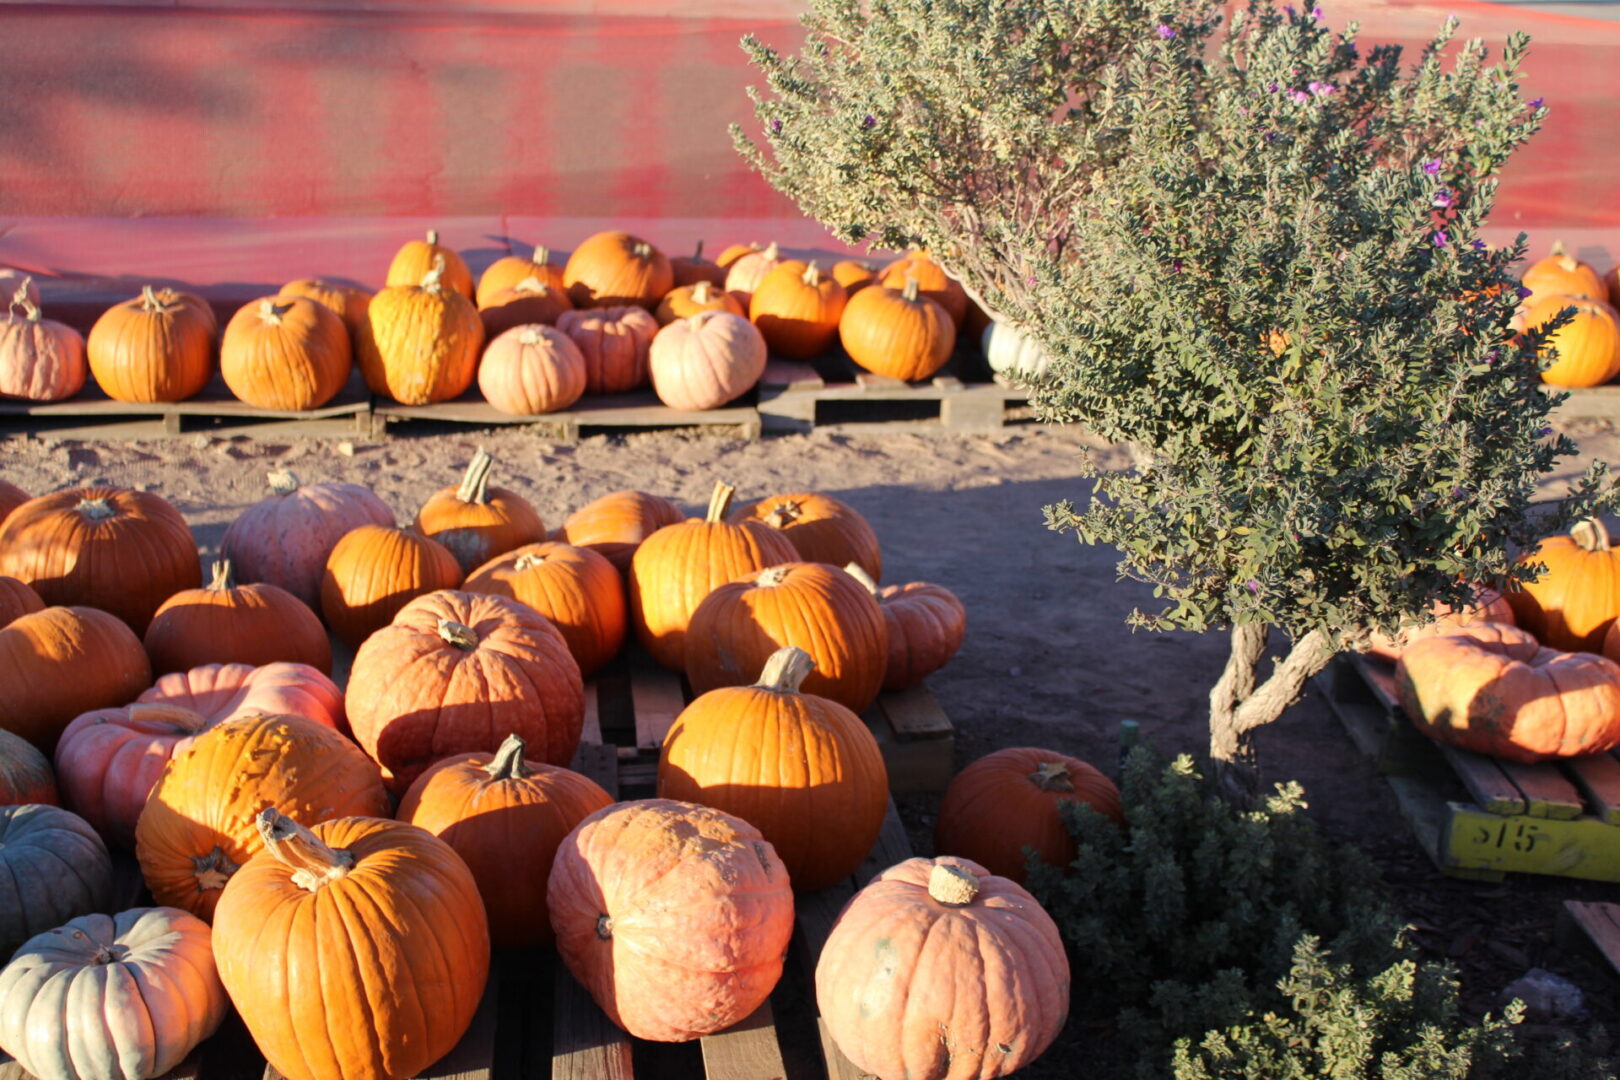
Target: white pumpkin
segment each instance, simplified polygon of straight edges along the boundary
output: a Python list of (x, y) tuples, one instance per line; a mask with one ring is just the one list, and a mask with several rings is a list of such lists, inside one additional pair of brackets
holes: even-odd
[(136, 908), (113, 916), (91, 913), (29, 939), (0, 973), (0, 1046), (39, 1080), (144, 1080), (169, 1072), (221, 1024), (229, 1005), (213, 960), (209, 925), (176, 907)]
[(1045, 374), (1050, 363), (1050, 357), (1036, 340), (1023, 334), (1009, 324), (991, 321), (982, 335), (982, 347), (992, 372), (1013, 380), (1039, 378)]

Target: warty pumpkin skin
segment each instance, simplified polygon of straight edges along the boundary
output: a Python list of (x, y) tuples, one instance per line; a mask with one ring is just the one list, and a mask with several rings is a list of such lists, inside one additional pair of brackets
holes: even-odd
[(349, 285), (320, 279), (304, 278), (289, 282), (281, 288), (279, 296), (304, 297), (323, 305), (341, 319), (349, 336), (352, 349), (366, 321), (373, 294), (364, 289)]
[(1570, 256), (1561, 241), (1556, 241), (1547, 256), (1531, 265), (1523, 274), (1522, 285), (1532, 293), (1527, 302), (1534, 303), (1547, 296), (1573, 296), (1608, 302), (1612, 299), (1604, 280), (1593, 267)]
[(878, 284), (862, 290), (849, 300), (840, 319), (839, 333), (843, 346), (853, 360), (868, 371), (906, 382), (932, 377), (949, 360), (955, 337), (954, 325), (944, 307), (919, 294), (913, 278), (900, 291)]
[(701, 282), (707, 282), (717, 290), (723, 288), (726, 270), (717, 263), (703, 258), (704, 241), (699, 239), (693, 255), (673, 258), (671, 262), (675, 290), (697, 285)]
[(46, 753), (52, 752), (63, 729), (82, 712), (130, 701), (152, 682), (149, 661), (138, 637), (122, 622), (103, 611), (82, 607), (50, 607), (19, 617), (0, 630), (0, 685), (6, 688), (5, 708), (0, 711), (0, 726), (24, 738)]
[(1552, 296), (1535, 301), (1526, 311), (1524, 319), (1526, 327), (1540, 327), (1566, 308), (1573, 308), (1576, 313), (1570, 322), (1553, 332), (1543, 348), (1556, 351), (1557, 359), (1541, 373), (1543, 382), (1555, 386), (1575, 388), (1593, 387), (1607, 383), (1620, 373), (1620, 314), (1602, 301), (1562, 296)]
[(70, 398), (82, 388), (88, 377), (85, 340), (78, 331), (62, 323), (44, 318), (36, 300), (29, 299), (30, 278), (26, 278), (13, 297), (0, 296), (0, 301), (9, 300), (9, 310), (0, 319), (0, 397), (10, 397), (37, 402), (52, 402)]
[(462, 570), (454, 554), (443, 545), (411, 529), (367, 525), (356, 528), (340, 539), (328, 558), (321, 585), (321, 609), (326, 623), (343, 642), (357, 648), (369, 635), (387, 625), (407, 603), (434, 590), (455, 588), (462, 582)]
[(9, 958), (21, 943), (72, 918), (106, 908), (112, 900), (112, 865), (106, 846), (84, 820), (60, 807), (38, 804), (0, 807), (0, 959)]
[(428, 229), (424, 241), (414, 240), (404, 244), (394, 257), (387, 272), (385, 284), (389, 287), (415, 285), (442, 263), (443, 285), (471, 301), (474, 296), (473, 280), (466, 263), (454, 249), (441, 244), (437, 230)]
[(1520, 562), (1544, 564), (1547, 569), (1538, 579), (1506, 594), (1517, 623), (1551, 648), (1572, 651), (1598, 651), (1610, 625), (1620, 614), (1620, 551), (1612, 548), (1608, 532), (1600, 520), (1589, 518), (1577, 523), (1567, 535), (1550, 537), (1541, 541), (1537, 548), (1521, 556)]
[(31, 497), (22, 489), (0, 477), (0, 525), (18, 507), (29, 501)]
[(504, 596), (444, 590), (418, 598), (400, 610), (390, 625), (368, 638), (354, 658), (345, 705), (356, 740), (382, 767), (391, 790), (401, 794), (432, 764), (454, 754), (495, 751), (510, 733), (522, 737), (538, 760), (564, 766), (571, 762), (580, 740), (584, 714), (584, 681), (561, 633), (533, 609)]
[(556, 542), (529, 544), (498, 556), (473, 571), (462, 585), (464, 591), (505, 596), (521, 602), (548, 619), (564, 638), (584, 677), (589, 677), (618, 654), (627, 632), (628, 608), (623, 580), (610, 562), (597, 552)]
[(598, 233), (586, 239), (572, 252), (564, 270), (564, 282), (575, 308), (637, 305), (649, 312), (675, 284), (673, 269), (667, 256), (646, 241), (624, 232), (609, 231)]
[(395, 821), (349, 816), (307, 828), (269, 807), (256, 818), (255, 833), (264, 852), (241, 870), (220, 902), (214, 927), (214, 952), (225, 988), (267, 1062), (289, 1080), (402, 1080), (416, 1075), (454, 1048), (469, 1027), (487, 983), (490, 951), (486, 921), (471, 872), (447, 844), (418, 827)]
[(801, 560), (840, 566), (857, 563), (874, 579), (881, 579), (882, 559), (877, 535), (865, 517), (849, 505), (831, 496), (817, 493), (792, 493), (771, 496), (740, 508), (731, 515), (732, 521), (755, 520), (780, 533), (790, 541)]
[(959, 650), (965, 638), (966, 609), (951, 590), (930, 583), (918, 582), (880, 588), (860, 566), (852, 564), (845, 567), (846, 572), (863, 584), (879, 603), (887, 630), (888, 648), (883, 688), (890, 691), (904, 690), (921, 684), (927, 676), (947, 665)]
[(183, 517), (171, 504), (155, 493), (108, 487), (88, 487), (61, 491), (35, 498), (12, 513), (0, 527), (0, 573), (28, 583), (48, 605), (88, 605), (105, 611), (125, 621), (137, 634), (143, 633), (157, 608), (174, 593), (200, 585), (201, 574), (195, 541)]
[(912, 858), (883, 872), (849, 902), (831, 931), (815, 970), (816, 996), (824, 1024), (836, 1045), (859, 1070), (879, 1076), (926, 1080), (988, 1080), (1015, 1072), (1042, 1055), (1062, 1029), (1068, 1015), (1070, 972), (1063, 942), (1052, 919), (1024, 888), (968, 860)]
[(1494, 589), (1480, 587), (1473, 604), (1457, 607), (1436, 600), (1429, 609), (1435, 620), (1422, 626), (1404, 628), (1397, 637), (1381, 634), (1373, 634), (1364, 653), (1392, 663), (1398, 660), (1405, 648), (1414, 641), (1448, 632), (1455, 628), (1481, 622), (1516, 624), (1517, 620), (1512, 606), (1503, 594)]
[(475, 454), (458, 486), (442, 488), (426, 501), (415, 519), (414, 529), (444, 546), (455, 556), (463, 574), (516, 547), (545, 540), (548, 530), (530, 502), (509, 489), (488, 486), (488, 479), (495, 460), (481, 447)]
[(7, 625), (20, 616), (43, 610), (46, 605), (34, 590), (26, 584), (13, 577), (0, 576), (0, 627)]
[(210, 311), (206, 320), (192, 300), (168, 290), (158, 292), (148, 284), (139, 296), (109, 309), (94, 323), (85, 344), (89, 370), (102, 390), (113, 400), (135, 403), (178, 402), (194, 396), (208, 384), (213, 372), (212, 353), (213, 335), (217, 326)]
[(512, 734), (495, 754), (481, 753), (458, 756), (440, 762), (416, 779), (401, 801), (397, 818), (424, 829), (448, 843), (469, 866), (482, 897), (494, 945), (525, 948), (551, 944), (554, 940), (546, 900), (547, 883), (558, 845), (585, 817), (613, 803), (615, 799), (591, 779), (561, 767), (525, 759), (525, 741)]
[(214, 963), (209, 926), (188, 913), (172, 908), (145, 906), (113, 915), (88, 913), (30, 939), (0, 974), (0, 1044), (37, 1080), (90, 1080), (158, 1077), (177, 1067), (197, 1045), (216, 1031), (230, 1007)]
[(935, 852), (971, 860), (985, 867), (989, 872), (1022, 884), (1026, 875), (1025, 847), (1031, 847), (1043, 861), (1058, 868), (1070, 866), (1077, 850), (1063, 823), (1059, 808), (1063, 803), (1083, 803), (1123, 826), (1124, 822), (1119, 791), (1112, 781), (1089, 763), (1059, 752), (1028, 747), (1000, 749), (973, 762), (954, 777), (944, 793), (935, 830)]
[(257, 666), (283, 661), (305, 664), (329, 675), (333, 666), (328, 633), (314, 612), (298, 598), (273, 584), (236, 584), (229, 558), (216, 561), (213, 578), (208, 587), (178, 591), (157, 610), (143, 638), (155, 674), (184, 671), (207, 664), (239, 663)]
[(799, 690), (814, 663), (804, 650), (789, 647), (772, 655), (754, 686), (716, 688), (698, 697), (677, 717), (663, 743), (658, 770), (658, 797), (701, 804), (734, 815), (757, 827), (778, 853), (797, 891), (827, 888), (852, 874), (876, 842), (888, 807), (888, 778), (881, 751), (872, 733), (855, 713), (831, 700)]
[(1594, 653), (1566, 653), (1545, 647), (1525, 630), (1504, 624), (1478, 623), (1413, 643), (1403, 652), (1396, 673), (1400, 703), (1419, 728), (1436, 740), (1479, 753), (1526, 763), (1605, 752), (1620, 744), (1620, 664)]
[(484, 342), (484, 327), (470, 298), (470, 283), (464, 295), (445, 280), (443, 266), (437, 263), (415, 284), (390, 285), (375, 296), (369, 307), (366, 322), (357, 342), (356, 354), (364, 379), (372, 392), (411, 406), (450, 400), (465, 392), (474, 380), (479, 353)]
[(479, 367), (478, 387), (492, 407), (512, 415), (538, 415), (565, 409), (576, 403), (585, 392), (587, 380), (585, 359), (570, 337), (550, 326), (526, 325), (508, 330), (489, 343)]
[(0, 805), (19, 805), (32, 803), (60, 805), (55, 778), (47, 758), (27, 740), (0, 727)]
[(968, 304), (968, 299), (962, 285), (947, 274), (941, 266), (922, 252), (912, 252), (884, 267), (878, 278), (878, 284), (896, 290), (902, 290), (908, 279), (916, 279), (921, 295), (936, 302), (950, 317), (953, 327), (960, 326), (964, 320)]
[(550, 252), (546, 247), (537, 245), (530, 256), (506, 255), (490, 265), (479, 279), (475, 300), (479, 308), (485, 308), (497, 293), (513, 288), (527, 279), (532, 278), (561, 293), (566, 293), (567, 287), (564, 281), (562, 267), (551, 263)]
[(726, 518), (735, 487), (717, 482), (704, 519), (691, 519), (659, 529), (640, 544), (632, 558), (629, 581), (632, 623), (643, 646), (665, 668), (684, 671), (686, 657), (685, 632), (693, 613), (713, 589), (750, 572), (797, 559), (792, 544), (779, 534), (754, 522), (730, 523)]
[(559, 846), (549, 879), (548, 902), (560, 957), (610, 1019), (635, 1037), (664, 1042), (686, 1041), (725, 1029), (748, 1016), (766, 999), (779, 980), (793, 925), (793, 900), (788, 874), (771, 846), (751, 824), (712, 808), (666, 800), (644, 800), (608, 806), (584, 819)]
[(746, 318), (747, 312), (736, 298), (707, 280), (701, 280), (696, 283), (672, 289), (661, 301), (655, 311), (655, 318), (660, 326), (666, 326), (678, 320), (688, 318), (707, 310), (721, 310)]
[(230, 392), (247, 404), (267, 410), (302, 411), (319, 408), (338, 394), (348, 382), (353, 361), (350, 336), (341, 318), (325, 305), (307, 297), (279, 296), (253, 301), (239, 309), (226, 326), (220, 349), (220, 372)]
[(263, 848), (253, 820), (267, 804), (280, 807), (293, 817), (313, 824), (344, 816), (388, 817), (391, 806), (377, 766), (358, 747), (329, 727), (295, 716), (253, 715), (216, 724), (176, 751), (153, 788), (135, 826), (135, 854), (155, 902), (183, 908), (211, 922), (223, 888), (232, 876)]
[(767, 347), (758, 329), (745, 318), (723, 311), (706, 311), (664, 327), (653, 340), (649, 354), (649, 371), (655, 392), (664, 404), (677, 410), (699, 411), (717, 408), (745, 394), (762, 377), (767, 361)]
[(621, 394), (640, 387), (648, 381), (650, 346), (659, 329), (658, 323), (648, 311), (638, 306), (618, 306), (565, 312), (557, 319), (557, 328), (569, 336), (578, 348), (586, 363), (586, 392), (590, 394)]
[(522, 280), (514, 286), (491, 293), (487, 301), (480, 304), (479, 315), (484, 327), (486, 341), (492, 341), (515, 327), (535, 325), (554, 325), (562, 313), (573, 309), (565, 291), (532, 277)]
[(752, 293), (748, 316), (759, 329), (772, 352), (792, 359), (807, 360), (827, 351), (837, 339), (839, 321), (848, 298), (846, 290), (834, 277), (822, 275), (817, 264), (791, 260), (779, 264), (766, 274)]
[(589, 548), (603, 555), (622, 573), (627, 573), (635, 551), (645, 539), (660, 528), (683, 521), (685, 516), (680, 507), (668, 499), (638, 491), (624, 490), (604, 495), (573, 512), (565, 521), (562, 528), (563, 539), (572, 546)]

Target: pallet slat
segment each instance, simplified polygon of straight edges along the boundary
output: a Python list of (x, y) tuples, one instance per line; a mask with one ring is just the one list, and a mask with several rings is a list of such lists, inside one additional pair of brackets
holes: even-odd
[(675, 719), (686, 705), (680, 676), (659, 666), (649, 655), (638, 649), (631, 653), (631, 692), (635, 713), (636, 746), (645, 751), (658, 751)]
[(1611, 753), (1569, 760), (1567, 767), (1576, 784), (1584, 795), (1594, 815), (1611, 825), (1620, 825), (1620, 762)]
[(1567, 949), (1576, 943), (1573, 939), (1578, 935), (1594, 948), (1611, 968), (1620, 974), (1620, 906), (1605, 902), (1585, 902), (1570, 900), (1564, 902), (1559, 918), (1559, 934), (1561, 946)]
[(1579, 792), (1555, 765), (1550, 763), (1530, 765), (1504, 760), (1498, 763), (1503, 773), (1523, 794), (1526, 804), (1526, 813), (1533, 817), (1543, 817), (1558, 820), (1572, 820), (1581, 816), (1584, 808)]
[(1493, 759), (1443, 744), (1436, 744), (1436, 748), (1451, 766), (1480, 807), (1490, 813), (1501, 815), (1524, 814), (1527, 808), (1527, 801), (1516, 784), (1503, 771), (1498, 762)]
[(771, 1002), (767, 1000), (747, 1018), (730, 1028), (700, 1040), (706, 1080), (786, 1080), (786, 1070), (777, 1036)]
[(904, 736), (929, 736), (954, 734), (954, 727), (930, 689), (924, 684), (905, 690), (882, 695), (880, 705), (897, 734)]
[(634, 1080), (630, 1038), (601, 1012), (588, 993), (559, 961), (555, 966), (552, 1025), (553, 1035), (552, 1080)]
[(1442, 837), (1442, 853), (1448, 867), (1505, 872), (1522, 872), (1620, 883), (1620, 836), (1615, 827), (1591, 816), (1568, 820), (1523, 815), (1505, 816), (1491, 814), (1469, 804), (1448, 803), (1448, 814)]

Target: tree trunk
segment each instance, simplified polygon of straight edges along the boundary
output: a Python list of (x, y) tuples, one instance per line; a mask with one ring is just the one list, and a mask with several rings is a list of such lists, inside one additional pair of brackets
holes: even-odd
[(1277, 719), (1299, 696), (1307, 679), (1324, 668), (1334, 653), (1331, 638), (1319, 631), (1312, 631), (1296, 641), (1286, 656), (1279, 660), (1267, 681), (1257, 686), (1256, 668), (1264, 655), (1268, 627), (1251, 624), (1233, 627), (1231, 653), (1225, 670), (1210, 695), (1210, 755), (1214, 782), (1220, 795), (1240, 806), (1254, 806), (1260, 795), (1260, 774), (1252, 733)]

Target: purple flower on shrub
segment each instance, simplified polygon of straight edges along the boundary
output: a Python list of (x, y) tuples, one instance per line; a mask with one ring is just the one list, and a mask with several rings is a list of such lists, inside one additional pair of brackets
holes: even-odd
[(780, 133), (783, 125), (780, 119), (771, 120), (771, 130), (773, 134)]
[(1258, 594), (1259, 590), (1259, 582), (1252, 580), (1246, 583), (1246, 587), (1251, 594)]
[(1492, 365), (1499, 359), (1501, 354), (1499, 349), (1493, 349), (1488, 352), (1486, 359), (1487, 365)]
[(1277, 131), (1267, 131), (1264, 136), (1264, 141), (1269, 144), (1275, 141), (1278, 136)]
[(1454, 204), (1454, 199), (1451, 193), (1445, 188), (1438, 188), (1434, 195), (1433, 206), (1440, 208), (1451, 208)]
[(1350, 56), (1355, 57), (1359, 56), (1358, 45), (1354, 42), (1346, 42), (1344, 47)]
[(1159, 24), (1156, 31), (1159, 37), (1164, 40), (1169, 40), (1177, 37), (1177, 30), (1166, 24)]
[(1432, 243), (1437, 248), (1444, 248), (1447, 243), (1447, 236), (1445, 232), (1441, 231), (1435, 231), (1432, 235)]
[(1546, 437), (1552, 435), (1554, 431), (1553, 427), (1547, 426), (1540, 429), (1537, 433), (1538, 437)]
[(1452, 494), (1452, 498), (1458, 501), (1462, 500), (1467, 494), (1465, 490), (1461, 487), (1454, 487)]
[(1266, 89), (1269, 93), (1276, 93), (1279, 89), (1279, 85), (1275, 81), (1267, 82)]
[(1311, 94), (1318, 96), (1330, 95), (1337, 92), (1338, 88), (1335, 84), (1329, 82), (1317, 81), (1313, 81), (1307, 85)]
[(1521, 285), (1516, 290), (1517, 296), (1521, 299), (1526, 299), (1532, 295), (1532, 290), (1527, 287)]
[(1295, 17), (1295, 10), (1293, 6), (1290, 5), (1285, 7), (1285, 11), (1290, 18)]
[(1172, 260), (1171, 268), (1173, 272), (1178, 273), (1182, 272), (1183, 268), (1183, 262), (1179, 257)]
[(1481, 239), (1476, 239), (1471, 242), (1470, 246), (1476, 251), (1484, 251), (1487, 247), (1486, 243)]
[(1311, 18), (1314, 20), (1321, 20), (1323, 17), (1323, 10), (1318, 6), (1312, 9), (1311, 14)]
[(1539, 97), (1534, 99), (1528, 103), (1528, 107), (1532, 109), (1537, 109), (1542, 107), (1544, 103), (1544, 97)]
[(870, 129), (876, 126), (877, 121), (874, 115), (870, 114), (866, 114), (862, 122), (862, 127), (865, 129)]
[(1307, 92), (1300, 90), (1294, 90), (1290, 92), (1290, 97), (1298, 104), (1304, 104), (1309, 100), (1310, 96)]
[(1423, 163), (1422, 168), (1423, 172), (1430, 176), (1437, 176), (1441, 170), (1441, 162), (1438, 160), (1432, 160)]

